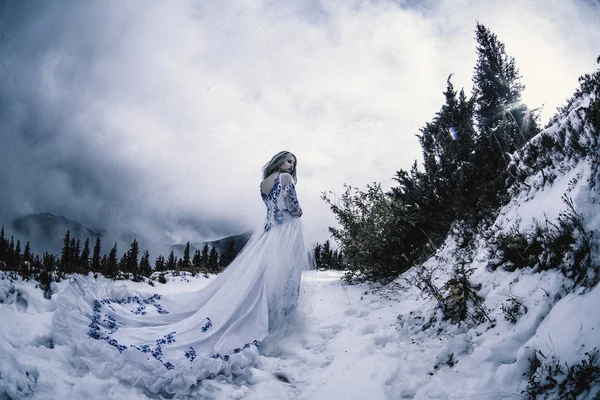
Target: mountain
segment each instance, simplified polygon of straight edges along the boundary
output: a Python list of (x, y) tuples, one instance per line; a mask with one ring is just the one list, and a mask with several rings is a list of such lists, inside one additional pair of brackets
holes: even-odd
[[(197, 250), (201, 251), (205, 244), (209, 244), (208, 245), (210, 249), (213, 245), (219, 254), (220, 254), (224, 251), (228, 244), (233, 240), (236, 254), (245, 246), (249, 239), (252, 233), (251, 231), (247, 231), (242, 233), (221, 238), (216, 240), (204, 242), (190, 243), (190, 253), (193, 254)], [(182, 255), (187, 244), (176, 244), (171, 247), (175, 254)]]
[[(97, 237), (103, 238), (104, 232), (100, 230), (87, 227), (76, 221), (63, 216), (59, 216), (49, 213), (32, 213), (16, 219), (12, 221), (12, 225), (18, 237), (22, 242), (29, 241), (36, 254), (41, 254), (45, 252), (60, 253), (63, 243), (63, 239), (66, 232), (70, 231), (71, 238), (79, 239), (82, 243), (88, 238), (92, 241)], [(196, 249), (201, 250), (206, 243), (210, 247), (214, 246), (219, 254), (223, 252), (232, 239), (235, 243), (235, 247), (236, 255), (245, 245), (253, 232), (244, 232), (238, 234), (211, 241), (192, 243), (190, 247), (192, 255)], [(177, 244), (170, 246), (177, 256), (181, 256), (185, 248), (185, 244)], [(128, 243), (132, 241), (135, 235), (129, 234), (127, 238), (121, 237), (124, 242)]]
[(37, 253), (47, 252), (59, 252), (61, 248), (64, 235), (69, 229), (71, 238), (76, 238), (83, 242), (87, 237), (91, 240), (97, 237), (102, 237), (102, 233), (87, 227), (76, 221), (49, 213), (35, 213), (23, 216), (12, 221), (12, 225), (14, 229), (19, 235), (21, 240), (25, 239), (29, 240)]

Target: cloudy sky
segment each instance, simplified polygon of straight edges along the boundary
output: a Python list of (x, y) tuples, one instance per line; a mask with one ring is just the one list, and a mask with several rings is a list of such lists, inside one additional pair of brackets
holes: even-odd
[(80, 221), (91, 228), (135, 232), (148, 248), (164, 242), (211, 239), (258, 227), (265, 211), (258, 190), (262, 165), (276, 152), (286, 149), (296, 153), (299, 163), (298, 193), (305, 212), (304, 221), (309, 239), (322, 241), (328, 238), (327, 227), (336, 222), (319, 195), (326, 190), (341, 193), (344, 182), (361, 188), (374, 180), (391, 187), (394, 172), (420, 158), (420, 149), (415, 134), (441, 107), (447, 76), (452, 73), (454, 85), (470, 91), (475, 55), (474, 31), (477, 20), (491, 29), (505, 43), (508, 54), (515, 58), (527, 88), (523, 98), (532, 109), (544, 105), (542, 123), (573, 93), (580, 74), (594, 72), (600, 51), (600, 1), (592, 0), (471, 1), (467, 0), (413, 1), (297, 0), (197, 1), (12, 1), (0, 4), (0, 224), (31, 212), (49, 212)]

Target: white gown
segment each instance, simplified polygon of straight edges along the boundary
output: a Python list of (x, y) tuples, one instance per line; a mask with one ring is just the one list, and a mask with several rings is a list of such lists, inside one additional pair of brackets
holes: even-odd
[(153, 392), (186, 393), (200, 380), (223, 374), (229, 377), (245, 373), (245, 369), (256, 364), (259, 356), (258, 347), (267, 335), (276, 335), (283, 330), (297, 306), (302, 273), (313, 266), (311, 253), (305, 243), (300, 218), (302, 211), (298, 202), (292, 177), (286, 172), (278, 175), (268, 196), (261, 195), (268, 209), (265, 225), (257, 230), (237, 257), (214, 281), (199, 291), (173, 296), (133, 293), (121, 284), (100, 284), (91, 277), (75, 276), (70, 286), (56, 297), (57, 309), (53, 319), (53, 337), (58, 344), (67, 344), (71, 347), (74, 365), (104, 378), (115, 376), (130, 384), (139, 386)]

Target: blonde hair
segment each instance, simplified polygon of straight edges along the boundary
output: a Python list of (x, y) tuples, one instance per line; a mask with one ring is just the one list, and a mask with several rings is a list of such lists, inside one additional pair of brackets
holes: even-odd
[(271, 160), (263, 166), (262, 170), (263, 172), (263, 179), (264, 179), (271, 175), (273, 172), (278, 171), (282, 164), (287, 160), (289, 156), (293, 156), (295, 160), (294, 170), (290, 173), (295, 183), (297, 182), (297, 172), (296, 174), (298, 160), (296, 156), (292, 153), (288, 151), (281, 151), (271, 158)]

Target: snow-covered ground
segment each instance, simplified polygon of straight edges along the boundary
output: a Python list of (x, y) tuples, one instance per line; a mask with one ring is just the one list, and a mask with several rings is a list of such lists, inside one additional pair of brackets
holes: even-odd
[[(305, 329), (291, 335), (279, 343), (278, 351), (261, 356), (260, 365), (253, 369), (249, 379), (232, 383), (220, 378), (202, 381), (188, 398), (219, 399), (518, 399), (527, 398), (528, 374), (534, 357), (549, 365), (562, 365), (564, 371), (586, 358), (586, 353), (600, 348), (600, 285), (584, 290), (575, 286), (557, 270), (537, 272), (529, 268), (509, 272), (500, 268), (492, 271), (489, 267), (491, 256), (489, 243), (480, 239), (468, 267), (473, 270), (472, 283), (478, 285), (489, 319), (478, 325), (454, 324), (442, 318), (435, 301), (401, 278), (389, 286), (381, 288), (366, 284), (344, 285), (339, 272), (312, 272), (304, 276), (313, 310), (306, 317)], [(0, 399), (137, 399), (160, 398), (112, 379), (102, 379), (75, 367), (71, 349), (52, 343), (52, 324), (56, 294), (48, 301), (35, 283), (10, 279), (0, 272)], [(523, 232), (531, 228), (534, 220), (555, 222), (565, 205), (562, 198), (566, 193), (597, 243), (600, 229), (600, 191), (589, 187), (590, 165), (584, 160), (567, 167), (550, 184), (540, 175), (530, 176), (522, 192), (500, 211), (495, 227), (498, 232), (505, 232), (516, 225)], [(151, 287), (147, 283), (119, 282), (140, 293), (174, 294), (203, 288), (211, 279), (200, 277), (170, 277), (168, 282)], [(438, 253), (424, 264), (443, 283), (457, 263), (454, 240), (451, 235)], [(521, 315), (514, 321), (507, 320), (503, 307), (521, 302)], [(576, 399), (600, 399), (599, 383)], [(64, 290), (70, 282), (62, 281), (52, 287), (55, 294)], [(116, 284), (99, 278), (98, 285)], [(117, 351), (108, 345), (106, 351)]]
[[(344, 285), (338, 272), (317, 272), (306, 276), (306, 284), (312, 288), (314, 305), (305, 330), (285, 339), (277, 356), (261, 356), (261, 365), (254, 369), (250, 380), (233, 384), (220, 379), (203, 381), (190, 398), (225, 399), (461, 399), (465, 398), (492, 399), (527, 398), (520, 392), (526, 388), (527, 381), (523, 374), (529, 368), (529, 358), (535, 349), (570, 363), (576, 362), (584, 352), (599, 345), (600, 317), (597, 307), (600, 302), (600, 286), (584, 295), (569, 294), (555, 303), (554, 295), (562, 290), (563, 279), (555, 272), (537, 274), (517, 272), (479, 273), (475, 278), (484, 283), (482, 291), (495, 323), (487, 323), (471, 329), (442, 322), (423, 330), (424, 325), (434, 311), (432, 301), (422, 298), (414, 287), (403, 290), (379, 289), (363, 285)], [(3, 279), (0, 283), (0, 321), (0, 399), (101, 399), (137, 399), (158, 398), (112, 379), (100, 379), (85, 371), (78, 371), (71, 364), (70, 349), (52, 344), (51, 320), (54, 306), (33, 283)], [(174, 278), (164, 285), (149, 286), (143, 283), (124, 282), (134, 290), (165, 294), (196, 290), (210, 281), (202, 277)], [(509, 296), (518, 296), (529, 309), (515, 325), (503, 319), (500, 305)], [(57, 290), (65, 289), (66, 281), (57, 285)], [(286, 377), (289, 383), (277, 378)]]

